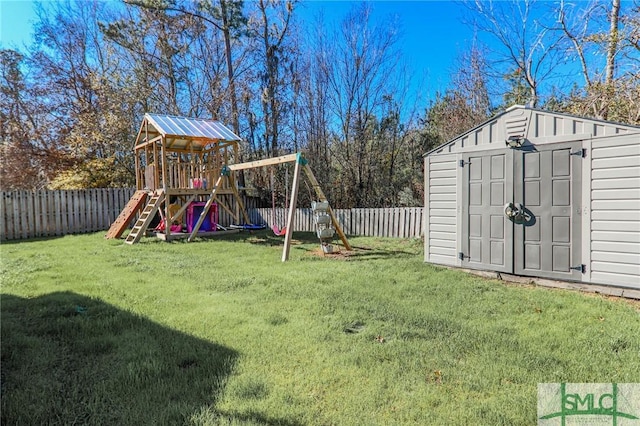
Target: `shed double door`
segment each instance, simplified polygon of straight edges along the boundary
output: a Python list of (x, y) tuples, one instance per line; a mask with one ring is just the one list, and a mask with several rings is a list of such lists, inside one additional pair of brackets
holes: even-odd
[[(464, 267), (492, 270), (520, 275), (572, 280), (580, 280), (582, 272), (581, 257), (581, 151), (576, 149), (574, 144), (554, 144), (543, 146), (531, 146), (527, 149), (508, 149), (463, 155), (462, 248), (460, 255)], [(509, 202), (516, 206), (520, 215), (510, 218), (504, 211)]]

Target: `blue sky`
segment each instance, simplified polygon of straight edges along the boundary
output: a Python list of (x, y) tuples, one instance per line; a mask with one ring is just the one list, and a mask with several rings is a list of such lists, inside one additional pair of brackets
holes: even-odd
[[(390, 20), (399, 22), (402, 38), (401, 46), (406, 60), (415, 74), (416, 85), (431, 95), (437, 90), (443, 90), (449, 81), (448, 76), (458, 53), (467, 47), (472, 37), (470, 29), (461, 23), (461, 7), (452, 1), (432, 1), (373, 1), (373, 21)], [(0, 0), (0, 47), (19, 49), (30, 41), (33, 31), (32, 26), (36, 18), (33, 8), (34, 0)], [(355, 2), (345, 1), (305, 1), (300, 8), (300, 17), (311, 21), (314, 15), (322, 10), (327, 21), (340, 21)]]
[[(472, 30), (462, 23), (463, 8), (457, 2), (432, 0), (422, 1), (372, 1), (372, 21), (398, 21), (402, 35), (401, 46), (406, 60), (415, 73), (417, 80), (421, 80), (425, 90), (432, 93), (437, 89), (443, 90), (447, 85), (454, 63), (460, 52), (469, 48), (473, 38)], [(310, 19), (317, 11), (324, 10), (325, 19), (339, 22), (356, 2), (344, 1), (309, 1), (303, 8), (303, 16)]]
[(33, 1), (29, 0), (0, 0), (0, 45), (4, 48), (18, 48), (30, 40), (32, 31), (32, 24), (36, 17), (33, 8)]

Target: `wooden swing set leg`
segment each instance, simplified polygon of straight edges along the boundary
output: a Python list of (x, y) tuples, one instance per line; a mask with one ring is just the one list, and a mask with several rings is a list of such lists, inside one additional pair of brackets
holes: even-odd
[(296, 161), (295, 164), (294, 174), (292, 186), (292, 191), (289, 209), (286, 226), (285, 241), (282, 257), (282, 262), (288, 261), (293, 230), (293, 224), (296, 208), (300, 177), (300, 170), (301, 166), (300, 161)]
[[(327, 199), (312, 171), (309, 165), (307, 163), (304, 167), (305, 174), (311, 183), (317, 195), (321, 201), (327, 201)], [(349, 243), (347, 238), (339, 224), (337, 219), (331, 207), (329, 206), (328, 212), (331, 218), (333, 225), (346, 250), (352, 251), (352, 248)]]

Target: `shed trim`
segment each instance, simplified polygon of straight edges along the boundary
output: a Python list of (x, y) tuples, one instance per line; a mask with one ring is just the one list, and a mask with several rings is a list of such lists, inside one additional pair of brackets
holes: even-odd
[[(514, 105), (500, 112), (474, 127), (458, 135), (452, 139), (426, 152), (423, 157), (429, 156), (435, 152), (449, 147), (469, 135), (496, 121), (503, 116), (514, 111), (521, 110), (523, 114), (526, 112), (548, 114), (559, 117), (570, 118), (589, 122), (594, 124), (593, 131), (547, 137), (540, 137), (536, 135), (525, 135), (528, 137), (535, 137), (541, 142), (550, 143), (588, 139), (592, 137), (599, 137), (604, 135), (596, 134), (599, 126), (603, 125), (607, 125), (625, 129), (631, 132), (636, 132), (640, 131), (640, 126), (636, 126), (622, 123), (558, 112), (551, 111), (520, 105)], [(526, 120), (523, 118), (514, 121), (527, 121), (528, 133), (533, 121), (533, 117), (527, 117)], [(478, 149), (485, 149), (487, 148), (479, 145)], [(465, 146), (465, 151), (469, 148)]]

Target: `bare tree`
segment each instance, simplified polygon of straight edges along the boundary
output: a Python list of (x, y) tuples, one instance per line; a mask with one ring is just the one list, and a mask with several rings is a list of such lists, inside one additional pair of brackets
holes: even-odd
[(468, 24), (486, 34), (494, 40), (497, 47), (491, 54), (495, 60), (491, 62), (491, 66), (487, 69), (488, 75), (495, 80), (499, 80), (507, 75), (516, 76), (527, 86), (529, 94), (528, 98), (530, 105), (535, 107), (539, 105), (542, 91), (540, 86), (548, 80), (563, 61), (557, 47), (560, 39), (550, 29), (537, 19), (532, 17), (536, 0), (508, 0), (502, 1), (486, 0), (469, 0), (464, 3), (471, 13)]
[(334, 200), (333, 186), (328, 184), (331, 178), (330, 133), (328, 99), (329, 77), (325, 59), (327, 44), (323, 18), (318, 16), (315, 23), (307, 28), (304, 32), (295, 34), (294, 41), (296, 51), (300, 52), (294, 58), (295, 62), (294, 66), (296, 79), (294, 85), (293, 119), (296, 126), (296, 139), (300, 148), (305, 149), (311, 161), (315, 173), (330, 199)]
[(294, 9), (294, 3), (290, 1), (284, 3), (271, 0), (258, 0), (256, 5), (257, 9), (256, 28), (252, 31), (259, 42), (260, 48), (256, 50), (260, 70), (260, 95), (264, 125), (264, 145), (267, 155), (277, 155), (280, 148), (280, 134), (282, 125), (281, 120), (287, 103), (286, 98), (290, 89), (287, 84), (293, 78), (287, 78), (287, 65), (290, 61), (287, 43), (290, 23)]
[(375, 26), (370, 23), (370, 5), (361, 4), (354, 7), (343, 21), (338, 31), (331, 36), (330, 46), (326, 47), (323, 66), (327, 69), (329, 89), (328, 98), (331, 117), (339, 126), (336, 130), (334, 143), (332, 145), (332, 157), (337, 163), (339, 178), (343, 183), (345, 202), (355, 206), (363, 206), (376, 201), (368, 199), (376, 184), (374, 176), (377, 172), (376, 164), (372, 157), (372, 143), (379, 118), (383, 116), (388, 97), (402, 92), (398, 86), (401, 80), (389, 76), (398, 76), (397, 71), (401, 63), (399, 51), (396, 46), (400, 38), (396, 27), (392, 21), (388, 21), (387, 26)]
[(243, 14), (243, 0), (220, 0), (216, 2), (209, 0), (167, 2), (152, 0), (125, 0), (125, 2), (148, 10), (162, 11), (166, 14), (174, 13), (178, 16), (194, 18), (211, 25), (223, 35), (224, 46), (231, 110), (231, 119), (235, 133), (240, 134), (239, 114), (236, 85), (236, 77), (234, 65), (234, 57), (232, 49), (233, 40), (239, 36), (246, 24), (246, 19)]
[(623, 8), (620, 0), (612, 0), (608, 2), (594, 2), (579, 10), (575, 5), (562, 2), (557, 7), (557, 24), (553, 29), (561, 33), (566, 46), (565, 50), (567, 55), (574, 55), (578, 58), (585, 83), (584, 88), (573, 91), (568, 102), (567, 109), (575, 113), (593, 116), (602, 119), (613, 119), (637, 123), (639, 113), (634, 113), (634, 108), (638, 82), (637, 75), (639, 59), (634, 41), (638, 26), (633, 18), (640, 10), (639, 5)]

